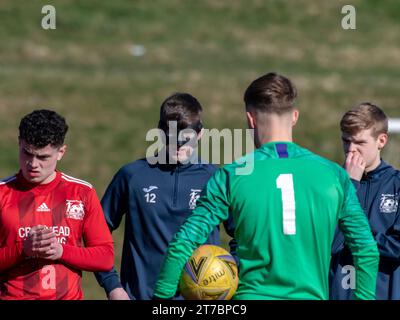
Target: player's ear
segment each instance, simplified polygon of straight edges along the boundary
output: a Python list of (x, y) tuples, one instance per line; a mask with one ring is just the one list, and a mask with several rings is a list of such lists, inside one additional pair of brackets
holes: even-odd
[(298, 120), (299, 116), (299, 111), (296, 109), (294, 109), (292, 115), (292, 126), (295, 126)]
[(255, 115), (251, 112), (247, 111), (246, 114), (248, 125), (248, 126), (250, 129), (254, 129), (256, 126), (256, 120)]
[(382, 133), (378, 135), (378, 149), (381, 150), (383, 149), (386, 144), (388, 140), (388, 135), (386, 133)]
[(57, 160), (60, 161), (64, 155), (67, 149), (67, 145), (65, 144), (59, 148), (58, 151)]

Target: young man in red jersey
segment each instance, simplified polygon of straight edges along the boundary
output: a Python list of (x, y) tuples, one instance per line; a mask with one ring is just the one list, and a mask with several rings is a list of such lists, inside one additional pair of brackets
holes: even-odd
[(19, 157), (20, 169), (17, 174), (0, 182), (0, 299), (83, 299), (81, 284), (82, 271), (107, 271), (112, 268), (114, 260), (113, 241), (105, 221), (100, 203), (93, 187), (88, 183), (64, 174), (56, 170), (57, 163), (61, 160), (66, 151), (64, 139), (68, 129), (65, 119), (55, 112), (48, 110), (37, 110), (23, 117), (19, 127)]

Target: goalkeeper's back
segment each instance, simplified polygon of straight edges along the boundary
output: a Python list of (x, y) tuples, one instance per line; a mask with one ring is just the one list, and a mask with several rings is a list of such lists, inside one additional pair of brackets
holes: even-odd
[[(359, 204), (353, 187), (345, 171), (337, 165), (302, 148), (293, 143), (266, 143), (254, 153), (254, 172), (249, 175), (235, 175), (237, 165), (231, 165), (224, 167), (229, 183), (230, 205), (236, 225), (235, 236), (238, 243), (237, 253), (240, 258), (240, 284), (236, 298), (301, 299), (328, 299), (328, 274), (332, 242), (338, 221), (345, 229), (354, 249), (364, 246), (374, 248), (375, 244), (370, 232), (367, 220)], [(372, 288), (360, 294), (373, 297)]]

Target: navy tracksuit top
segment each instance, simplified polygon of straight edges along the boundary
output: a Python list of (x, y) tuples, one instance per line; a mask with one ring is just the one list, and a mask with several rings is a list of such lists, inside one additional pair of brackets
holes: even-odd
[[(374, 170), (363, 177), (361, 181), (353, 181), (360, 202), (367, 216), (380, 253), (380, 259), (376, 290), (376, 298), (380, 300), (385, 300), (400, 299), (400, 210), (399, 206), (400, 190), (400, 171), (396, 170), (391, 166), (382, 161), (380, 165)], [(333, 242), (332, 257), (330, 275), (331, 299), (353, 299), (350, 276), (350, 269), (353, 264), (352, 256), (349, 249), (344, 243), (344, 238), (342, 233), (337, 231)]]
[[(132, 299), (151, 299), (153, 295), (153, 290), (170, 242), (187, 217), (195, 207), (196, 201), (210, 177), (217, 169), (216, 165), (207, 164), (151, 165), (144, 159), (140, 159), (121, 168), (116, 174), (107, 189), (101, 202), (108, 225), (111, 231), (117, 229), (124, 214), (126, 215), (120, 279), (115, 268), (110, 272), (102, 272), (96, 273), (97, 280), (107, 293), (122, 285)], [(220, 245), (219, 230), (215, 229), (210, 236), (207, 243)], [(234, 230), (227, 230), (230, 235)]]

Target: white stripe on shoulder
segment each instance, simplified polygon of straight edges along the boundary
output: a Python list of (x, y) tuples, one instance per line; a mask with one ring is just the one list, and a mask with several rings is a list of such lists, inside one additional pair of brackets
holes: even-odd
[(14, 175), (9, 177), (4, 179), (3, 178), (0, 182), (0, 185), (6, 184), (16, 179), (16, 175)]
[(61, 176), (63, 179), (69, 182), (72, 182), (84, 185), (92, 189), (94, 187), (91, 184), (83, 180), (78, 179), (67, 175), (63, 173), (62, 172)]

